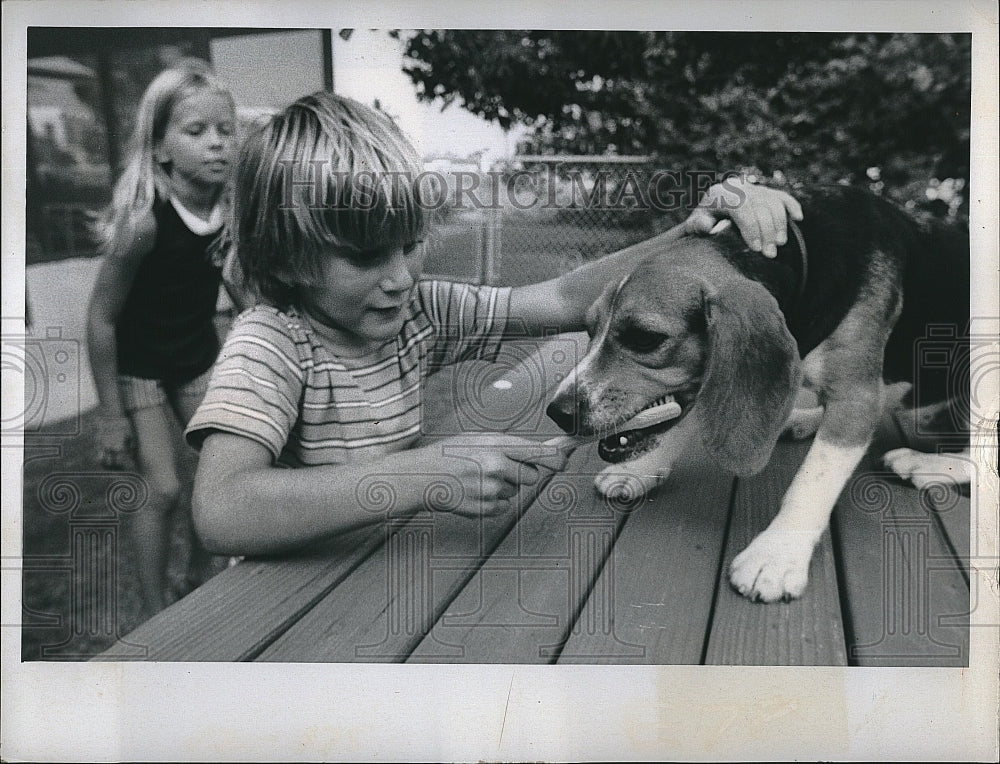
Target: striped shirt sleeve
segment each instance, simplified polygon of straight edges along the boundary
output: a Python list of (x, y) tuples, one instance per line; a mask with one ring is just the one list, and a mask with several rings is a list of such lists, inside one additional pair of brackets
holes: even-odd
[(473, 359), (495, 360), (506, 328), (510, 310), (511, 289), (506, 287), (478, 286), (464, 283), (430, 280), (419, 283), (421, 303), (435, 331), (434, 354), (442, 365)]
[(200, 448), (205, 438), (214, 431), (228, 432), (249, 438), (265, 446), (277, 460), (298, 417), (298, 406), (305, 378), (302, 349), (304, 340), (283, 314), (267, 306), (258, 306), (241, 314), (234, 323), (214, 368), (206, 396), (185, 431), (187, 442), (194, 447)]

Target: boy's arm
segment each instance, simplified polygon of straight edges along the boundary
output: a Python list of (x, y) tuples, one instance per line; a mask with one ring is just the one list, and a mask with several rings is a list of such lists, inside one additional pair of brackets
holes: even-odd
[(525, 332), (530, 335), (554, 331), (560, 332), (577, 331), (584, 328), (584, 319), (587, 311), (609, 283), (616, 283), (632, 270), (640, 260), (677, 240), (689, 232), (688, 226), (685, 222), (649, 239), (583, 265), (557, 278), (512, 289), (509, 327), (511, 332)]
[(728, 217), (732, 219), (751, 248), (769, 257), (775, 256), (778, 247), (787, 241), (787, 219), (802, 220), (801, 208), (796, 200), (784, 192), (731, 179), (710, 188), (701, 203), (684, 222), (655, 237), (586, 264), (555, 279), (511, 290), (511, 330), (535, 334), (547, 331), (573, 331), (582, 329), (587, 310), (610, 283), (616, 283), (632, 270), (641, 259), (662, 249), (683, 236), (694, 234), (707, 234), (720, 218)]
[[(552, 448), (542, 454), (539, 444), (509, 435), (472, 434), (354, 464), (318, 466), (287, 469), (274, 467), (271, 452), (262, 444), (243, 436), (217, 431), (207, 436), (202, 447), (193, 496), (193, 517), (199, 537), (207, 550), (222, 554), (253, 555), (277, 553), (384, 520), (408, 516), (425, 505), (426, 498), (436, 493), (428, 489), (442, 480), (458, 484), (453, 494), (462, 498), (460, 506), (428, 507), (471, 517), (514, 510), (510, 500), (520, 486), (536, 484), (542, 471), (561, 470), (570, 450)], [(378, 506), (365, 506), (366, 489), (374, 480), (379, 482)]]
[[(289, 550), (319, 539), (392, 517), (406, 516), (417, 508), (421, 496), (415, 480), (396, 476), (421, 470), (419, 454), (409, 453), (409, 464), (402, 452), (386, 458), (382, 464), (337, 465), (287, 469), (274, 468), (271, 452), (259, 442), (237, 435), (217, 431), (206, 438), (201, 450), (193, 497), (193, 515), (196, 530), (205, 548), (215, 553), (244, 555), (267, 554)], [(357, 498), (358, 487), (372, 474), (393, 480), (391, 499), (378, 515), (364, 508)]]

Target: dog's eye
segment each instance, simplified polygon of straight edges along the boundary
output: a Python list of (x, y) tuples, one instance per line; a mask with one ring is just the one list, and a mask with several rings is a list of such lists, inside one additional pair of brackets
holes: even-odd
[(637, 327), (630, 327), (622, 332), (619, 337), (621, 344), (625, 347), (635, 352), (643, 353), (647, 353), (651, 352), (657, 348), (666, 340), (667, 336), (661, 333), (648, 330)]

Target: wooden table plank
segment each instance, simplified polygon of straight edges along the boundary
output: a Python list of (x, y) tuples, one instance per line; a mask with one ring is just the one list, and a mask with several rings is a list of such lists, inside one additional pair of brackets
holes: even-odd
[(248, 560), (217, 575), (187, 596), (134, 630), (93, 660), (125, 660), (239, 661), (252, 659), (357, 567), (384, 542), (380, 529), (364, 528), (317, 547), (314, 551), (282, 560)]
[[(599, 611), (610, 601), (610, 619), (578, 618), (558, 663), (589, 663), (698, 664), (702, 660), (730, 511), (734, 478), (716, 467), (702, 448), (692, 447), (667, 481), (648, 501), (629, 515), (613, 549), (611, 564), (605, 565), (583, 612)], [(641, 647), (639, 651), (622, 649), (622, 645)]]
[(625, 516), (620, 507), (599, 497), (593, 487), (593, 478), (603, 466), (593, 446), (577, 449), (564, 472), (554, 478), (507, 537), (448, 607), (429, 634), (407, 659), (411, 662), (436, 662), (445, 648), (452, 652), (451, 662), (490, 663), (550, 663), (556, 659)]
[(833, 524), (847, 606), (848, 658), (854, 666), (968, 666), (968, 584), (933, 512), (917, 489), (883, 469), (881, 457), (886, 450), (900, 446), (902, 438), (889, 416), (881, 423), (872, 447), (835, 507)]
[[(423, 511), (406, 522), (389, 522), (383, 529), (387, 541), (353, 571), (352, 575), (329, 593), (259, 656), (258, 660), (324, 662), (397, 662), (403, 660), (430, 629), (442, 611), (516, 522), (517, 516), (471, 519), (443, 512)], [(525, 489), (519, 497), (519, 507), (527, 506), (533, 498), (533, 490)]]
[(735, 592), (730, 585), (727, 573), (730, 563), (775, 516), (783, 496), (810, 446), (812, 441), (779, 442), (770, 464), (758, 475), (738, 481), (722, 571), (718, 584), (716, 605), (705, 661), (709, 664), (738, 665), (847, 665), (835, 566), (829, 532), (825, 532), (813, 555), (808, 586), (802, 597), (791, 602), (765, 603), (752, 602)]

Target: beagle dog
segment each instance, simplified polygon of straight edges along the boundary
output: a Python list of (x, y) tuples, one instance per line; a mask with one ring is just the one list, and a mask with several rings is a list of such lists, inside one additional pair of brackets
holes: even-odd
[[(750, 251), (734, 228), (709, 236), (687, 236), (649, 255), (619, 283), (610, 286), (588, 312), (589, 350), (559, 387), (546, 412), (564, 431), (583, 438), (599, 438), (598, 454), (612, 464), (595, 478), (600, 493), (648, 492), (666, 478), (685, 444), (697, 436), (722, 467), (738, 475), (754, 474), (766, 465), (784, 429), (816, 436), (773, 521), (732, 561), (730, 583), (747, 598), (768, 602), (800, 596), (806, 587), (811, 554), (827, 525), (836, 500), (867, 449), (882, 412), (885, 381), (913, 381), (916, 406), (957, 393), (968, 380), (968, 368), (944, 376), (917, 373), (917, 350), (930, 325), (952, 326), (959, 343), (968, 335), (970, 264), (968, 231), (944, 224), (919, 222), (886, 200), (854, 187), (831, 187), (796, 191), (805, 217), (773, 260)], [(790, 416), (801, 384), (816, 394), (819, 407)], [(954, 354), (968, 364), (968, 352)]]

